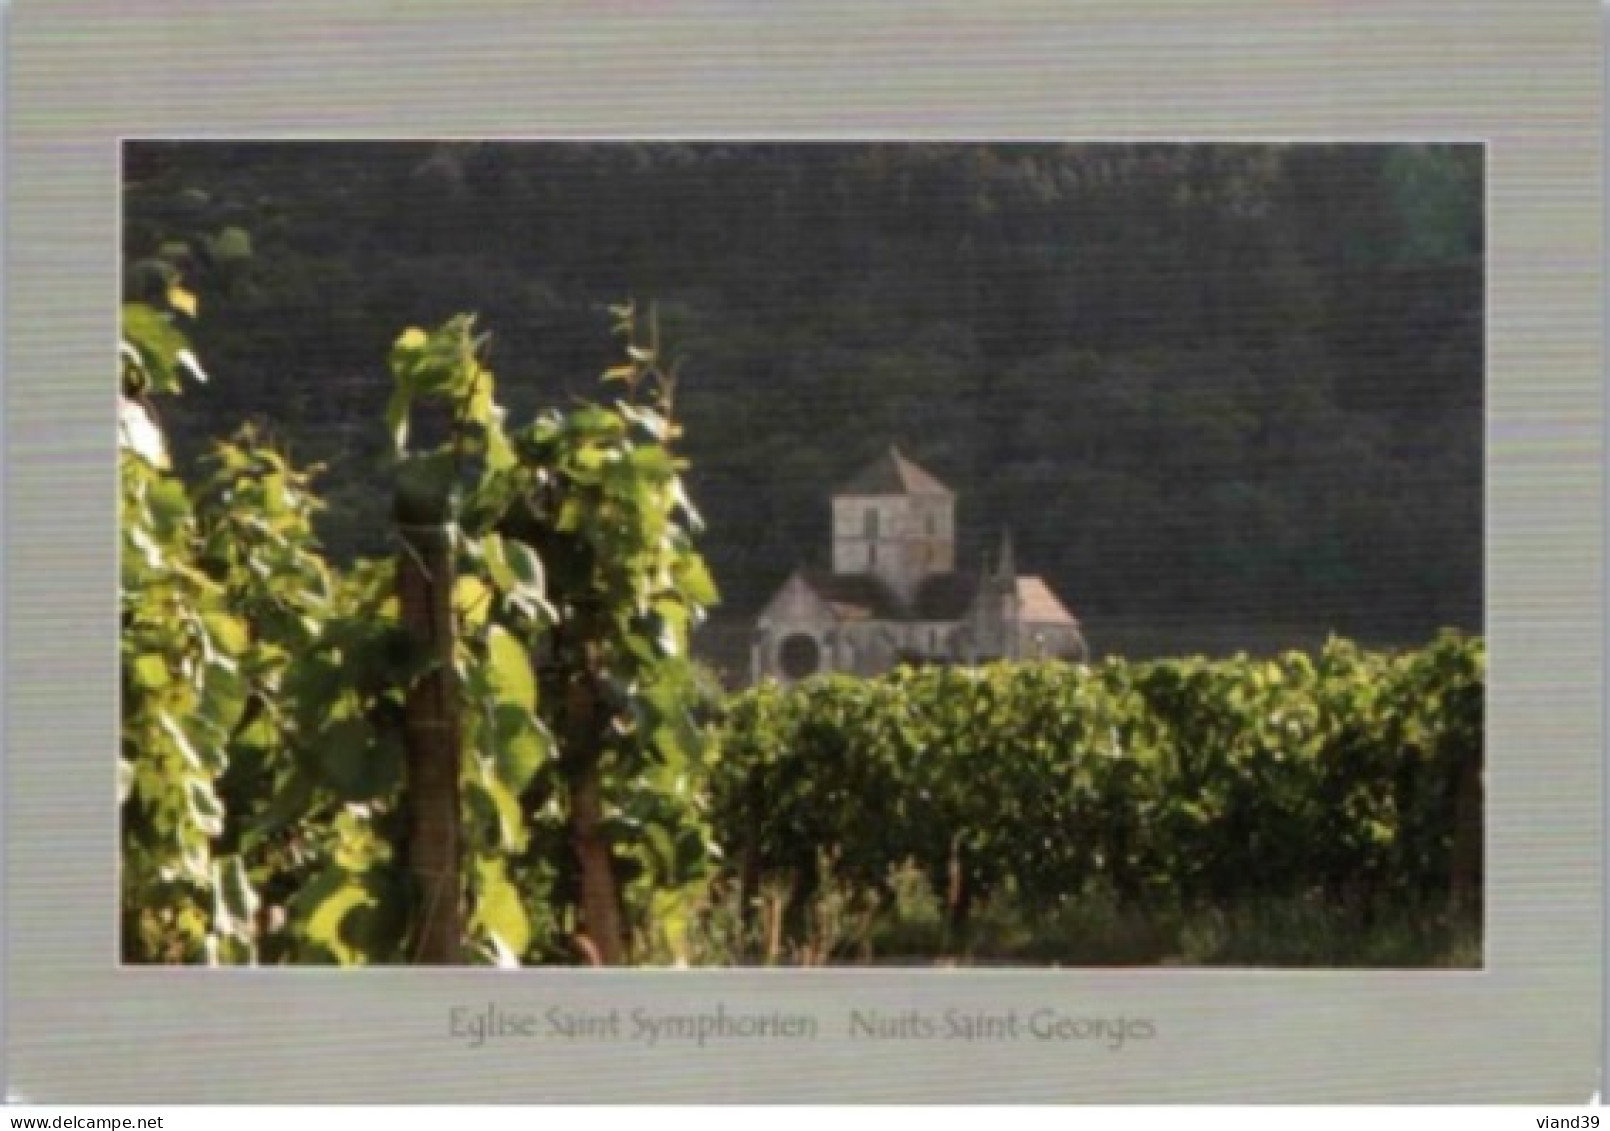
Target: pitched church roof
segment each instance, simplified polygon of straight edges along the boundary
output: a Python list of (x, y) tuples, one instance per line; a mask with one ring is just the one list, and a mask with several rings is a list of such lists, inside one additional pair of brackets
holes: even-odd
[(894, 595), (879, 577), (869, 574), (844, 575), (811, 569), (801, 575), (806, 584), (826, 603), (841, 620), (891, 620), (900, 617), (898, 603)]
[(1039, 576), (1029, 576), (1017, 578), (1017, 592), (1021, 619), (1028, 623), (1077, 625), (1077, 621), (1061, 603), (1050, 588)]
[(905, 457), (892, 445), (888, 450), (861, 470), (835, 492), (836, 496), (942, 495), (950, 496), (954, 493), (931, 474)]
[(801, 573), (801, 577), (816, 595), (833, 609), (835, 615), (844, 620), (915, 621), (955, 621), (964, 617), (977, 590), (977, 577), (962, 573), (935, 574), (921, 581), (910, 605), (903, 604), (881, 579), (871, 574), (841, 574), (812, 570)]

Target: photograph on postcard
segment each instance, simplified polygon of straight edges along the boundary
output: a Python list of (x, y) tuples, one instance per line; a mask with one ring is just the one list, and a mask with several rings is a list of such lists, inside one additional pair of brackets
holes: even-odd
[(1485, 194), (1483, 145), (1425, 142), (126, 141), (121, 150), (119, 948), (128, 964), (743, 967), (1483, 968)]

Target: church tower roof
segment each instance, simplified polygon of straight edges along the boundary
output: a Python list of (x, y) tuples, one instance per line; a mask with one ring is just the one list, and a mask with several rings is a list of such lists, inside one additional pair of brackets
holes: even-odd
[(904, 456), (894, 445), (843, 484), (835, 494), (840, 497), (851, 496), (932, 495), (952, 496), (953, 492), (930, 473)]

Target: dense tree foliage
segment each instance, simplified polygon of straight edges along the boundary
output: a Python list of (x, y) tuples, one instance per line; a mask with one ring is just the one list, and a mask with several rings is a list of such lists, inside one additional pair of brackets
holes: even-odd
[(197, 334), (204, 356), (232, 377), (191, 397), (170, 423), (181, 460), (244, 417), (263, 419), (303, 457), (330, 464), (323, 532), (338, 559), (374, 549), (353, 520), (385, 497), (372, 406), (387, 386), (381, 359), (397, 324), (437, 324), (458, 308), (479, 310), (515, 413), (586, 387), (609, 302), (626, 293), (657, 296), (668, 336), (686, 355), (678, 412), (687, 424), (691, 489), (710, 519), (706, 543), (733, 624), (742, 624), (793, 566), (826, 553), (826, 493), (863, 459), (895, 440), (959, 491), (962, 563), (972, 565), (1004, 524), (1016, 531), (1022, 564), (1046, 577), (1084, 619), (1097, 649), (1142, 654), (1314, 645), (1333, 629), (1372, 643), (1411, 643), (1444, 626), (1480, 629), (1482, 582), (1483, 167), (1480, 147), (1323, 145), (138, 144), (126, 149), (129, 285), (152, 286), (153, 259), (206, 279), (212, 306)]

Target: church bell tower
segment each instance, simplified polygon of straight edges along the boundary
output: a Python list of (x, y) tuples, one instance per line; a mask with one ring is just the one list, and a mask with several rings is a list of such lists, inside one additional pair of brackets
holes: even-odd
[(902, 602), (909, 604), (926, 577), (955, 570), (954, 494), (937, 479), (892, 447), (848, 482), (833, 496), (833, 572), (843, 575), (869, 574), (878, 577)]

